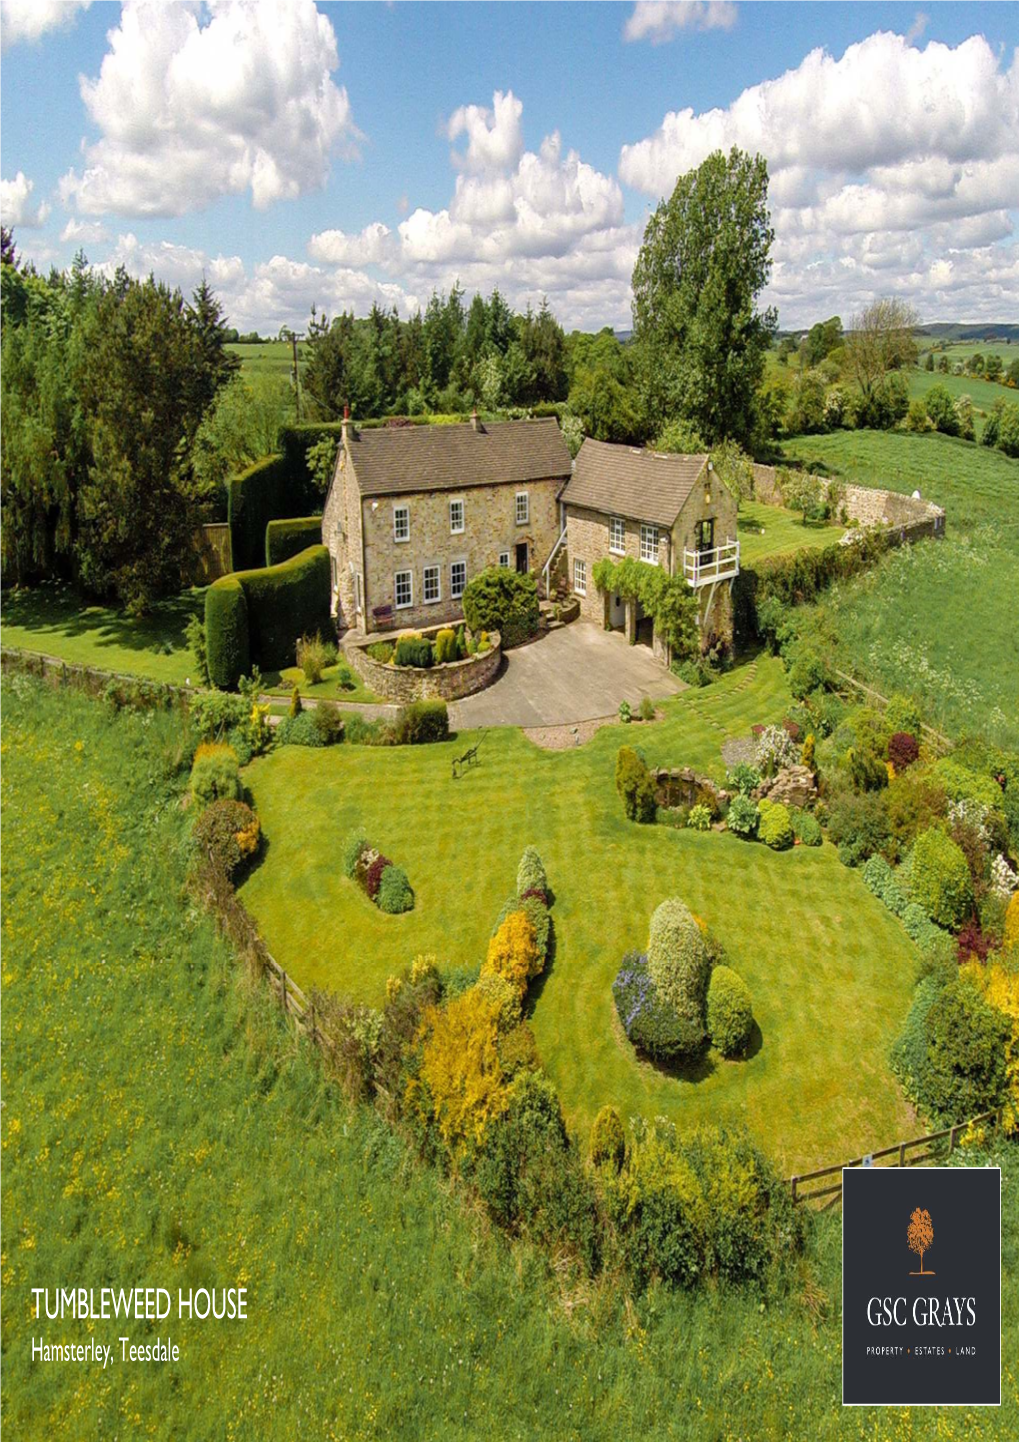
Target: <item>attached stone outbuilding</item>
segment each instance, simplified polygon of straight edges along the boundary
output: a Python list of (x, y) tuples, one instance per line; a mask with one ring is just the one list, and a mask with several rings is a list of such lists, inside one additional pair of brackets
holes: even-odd
[(538, 574), (555, 546), (559, 535), (559, 496), (571, 472), (571, 459), (555, 419), (483, 423), (475, 416), (469, 423), (453, 425), (401, 425), (358, 428), (346, 421), (336, 466), (324, 507), (322, 538), (331, 555), (333, 606), (339, 625), (366, 633), (429, 626), (462, 618), (462, 594), (469, 580), (484, 568), (498, 565)]
[(605, 557), (616, 563), (626, 556), (664, 568), (669, 575), (683, 575), (698, 596), (703, 647), (707, 648), (716, 642), (733, 643), (732, 584), (739, 571), (736, 500), (716, 474), (708, 455), (673, 455), (586, 439), (577, 457), (573, 476), (562, 495), (568, 585), (580, 602), (582, 615), (604, 627), (623, 630), (631, 643), (649, 644), (662, 663), (669, 664), (668, 649), (637, 601), (600, 592), (593, 582), (593, 567)]

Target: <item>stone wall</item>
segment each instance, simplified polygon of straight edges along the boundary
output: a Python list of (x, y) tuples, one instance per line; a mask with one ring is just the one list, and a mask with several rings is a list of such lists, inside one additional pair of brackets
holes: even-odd
[[(862, 527), (883, 527), (901, 531), (900, 541), (944, 535), (945, 511), (934, 503), (893, 491), (866, 487), (850, 483), (843, 486), (844, 495), (839, 514)], [(755, 499), (765, 504), (781, 506), (783, 502), (776, 467), (754, 464)], [(823, 487), (830, 483), (826, 478), (818, 477)]]
[(332, 481), (325, 502), (322, 526), (322, 540), (329, 550), (331, 559), (332, 608), (341, 626), (354, 627), (361, 625), (358, 600), (364, 596), (364, 580), (362, 572), (362, 543), (360, 511), (356, 486), (347, 463), (346, 447), (341, 444)]
[[(344, 653), (355, 671), (377, 695), (401, 704), (424, 699), (456, 700), (482, 690), (494, 680), (499, 670), (502, 658), (499, 632), (489, 632), (491, 649), (482, 655), (473, 656), (424, 669), (394, 666), (377, 661), (367, 654), (367, 647), (379, 640), (380, 636), (349, 638), (345, 641)], [(442, 626), (421, 629), (420, 635), (433, 639)]]
[[(535, 573), (545, 564), (559, 534), (557, 497), (563, 483), (555, 478), (536, 481), (482, 486), (361, 499), (365, 573), (365, 609), (361, 624), (366, 632), (402, 626), (415, 629), (462, 618), (460, 597), (451, 597), (451, 564), (464, 562), (467, 581), (487, 567), (497, 565), (501, 554), (508, 556), (510, 569), (516, 569), (516, 546), (528, 544), (528, 569)], [(413, 573), (413, 606), (397, 609), (395, 605), (395, 574), (406, 569)], [(440, 572), (440, 599), (426, 604), (423, 599), (423, 570), (437, 564)], [(394, 541), (394, 507), (408, 505), (411, 538), (404, 542)], [(464, 532), (451, 533), (450, 501), (464, 501)], [(529, 519), (519, 525), (516, 520), (515, 497), (518, 490), (529, 495)], [(384, 619), (373, 616), (374, 608), (390, 606), (393, 613)]]

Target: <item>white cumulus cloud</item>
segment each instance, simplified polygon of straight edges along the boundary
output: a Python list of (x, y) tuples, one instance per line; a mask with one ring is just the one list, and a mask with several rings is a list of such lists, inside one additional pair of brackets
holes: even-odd
[(222, 196), (249, 192), (256, 209), (324, 185), (334, 152), (350, 152), (359, 138), (346, 91), (331, 78), (340, 63), (331, 22), (309, 0), (208, 0), (208, 4), (126, 0), (97, 77), (80, 79), (82, 100), (101, 137), (84, 148), (84, 168), (70, 171), (61, 182), (61, 198), (83, 214), (176, 215), (201, 208)]
[(42, 226), (50, 213), (50, 205), (44, 201), (35, 206), (30, 202), (35, 183), (19, 170), (13, 180), (0, 179), (0, 216), (7, 227), (38, 228)]
[[(936, 42), (915, 49), (906, 37), (880, 31), (835, 57), (820, 49), (811, 51), (797, 67), (743, 91), (729, 106), (696, 113), (690, 108), (669, 112), (655, 134), (622, 148), (618, 173), (625, 183), (654, 197), (670, 194), (679, 175), (699, 165), (712, 150), (736, 147), (766, 156), (769, 166), (775, 266), (768, 298), (780, 304), (783, 324), (799, 324), (824, 308), (814, 286), (848, 310), (890, 285), (890, 273), (900, 266), (906, 295), (927, 315), (950, 294), (976, 320), (1003, 311), (1002, 273), (995, 257), (985, 257), (985, 248), (1012, 235), (1018, 199), (1018, 59), (998, 56), (983, 37), (975, 35), (954, 47)], [(1016, 275), (1004, 293), (1010, 312), (1017, 304)], [(954, 289), (931, 280), (953, 271)], [(974, 251), (973, 265), (960, 259)]]
[(497, 91), (494, 95), (492, 109), (473, 104), (459, 107), (450, 118), (447, 128), (448, 140), (455, 141), (466, 134), (468, 143), (465, 151), (451, 150), (452, 162), (473, 171), (498, 170), (514, 164), (524, 149), (520, 122), (523, 106), (510, 90), (505, 93)]
[(628, 41), (648, 40), (653, 44), (666, 43), (682, 31), (691, 30), (732, 29), (737, 19), (737, 6), (729, 0), (639, 0), (624, 27), (624, 38)]
[(0, 41), (4, 50), (21, 41), (36, 41), (51, 30), (72, 25), (81, 11), (89, 8), (93, 0), (3, 0), (0, 4)]

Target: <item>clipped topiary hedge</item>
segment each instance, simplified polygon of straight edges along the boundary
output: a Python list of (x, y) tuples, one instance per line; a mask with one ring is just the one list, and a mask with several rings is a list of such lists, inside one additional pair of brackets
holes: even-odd
[(311, 546), (321, 543), (322, 516), (311, 515), (289, 519), (272, 520), (267, 525), (265, 535), (265, 562), (267, 566), (278, 565)]
[(677, 1015), (699, 1026), (703, 1021), (710, 962), (708, 950), (702, 931), (687, 906), (678, 897), (665, 899), (656, 909), (650, 921), (648, 952), (648, 972), (659, 995), (675, 1009)]
[(266, 527), (270, 521), (298, 509), (307, 510), (306, 505), (298, 508), (288, 504), (289, 487), (287, 466), (283, 456), (274, 454), (257, 462), (228, 482), (228, 522), (230, 530), (232, 567), (236, 571), (260, 565), (264, 559)]
[(210, 681), (214, 686), (227, 690), (235, 688), (240, 678), (251, 670), (247, 604), (243, 588), (235, 573), (221, 578), (208, 588), (205, 597), (205, 628), (207, 665)]
[(315, 488), (309, 473), (308, 451), (320, 441), (329, 437), (339, 443), (342, 432), (342, 421), (331, 422), (317, 422), (283, 425), (280, 430), (278, 443), (283, 454), (291, 484), (298, 489), (306, 488), (311, 493)]
[(205, 606), (207, 659), (212, 685), (229, 690), (256, 665), (264, 669), (281, 669), (292, 663), (296, 637), (329, 630), (330, 574), (329, 554), (325, 546), (315, 545), (277, 566), (231, 573), (207, 588)]
[(738, 974), (724, 964), (713, 968), (709, 985), (707, 1003), (707, 1026), (713, 1045), (727, 1058), (746, 1054), (753, 1027), (753, 1016), (751, 998), (747, 986)]
[(471, 631), (477, 635), (484, 631), (499, 630), (504, 650), (523, 643), (538, 630), (539, 606), (536, 582), (533, 576), (520, 574), (507, 568), (492, 566), (483, 570), (471, 579), (464, 592), (462, 602), (464, 616)]

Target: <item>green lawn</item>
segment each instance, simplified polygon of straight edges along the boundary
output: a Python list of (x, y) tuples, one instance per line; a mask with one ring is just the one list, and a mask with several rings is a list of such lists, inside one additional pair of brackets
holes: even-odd
[(289, 697), (296, 685), (303, 697), (363, 703), (374, 703), (380, 700), (364, 683), (353, 669), (340, 662), (336, 665), (325, 668), (321, 682), (313, 683), (307, 681), (301, 668), (296, 666), (287, 668), (282, 672), (266, 672), (263, 678), (265, 692)]
[(798, 514), (787, 509), (755, 502), (743, 501), (738, 516), (738, 535), (740, 542), (741, 563), (752, 567), (754, 562), (768, 556), (783, 554), (806, 548), (822, 548), (838, 541), (845, 532), (845, 526), (810, 523), (805, 525)]
[[(176, 803), (184, 778), (167, 778), (168, 718), (122, 714), (22, 678), (4, 678), (2, 703), (3, 919), (2, 999), (3, 1427), (13, 1436), (68, 1442), (108, 1436), (218, 1442), (225, 1438), (342, 1438), (351, 1442), (475, 1442), (478, 1438), (607, 1442), (636, 1437), (688, 1442), (717, 1438), (859, 1440), (877, 1435), (870, 1413), (840, 1407), (840, 1225), (838, 1212), (814, 1219), (808, 1249), (787, 1292), (720, 1286), (628, 1297), (612, 1276), (592, 1288), (571, 1288), (526, 1245), (505, 1245), (445, 1179), (414, 1161), (404, 1143), (372, 1110), (341, 1107), (305, 1046), (296, 1044), (264, 992), (231, 969), (224, 946), (182, 893), (186, 818)], [(124, 1323), (49, 1325), (32, 1319), (31, 1287), (129, 1285), (248, 1287), (247, 1324), (173, 1323), (178, 1364), (99, 1367), (33, 1363), (31, 1337), (116, 1344)], [(1014, 1437), (1017, 1401), (1017, 1149), (1012, 1145), (987, 1158), (1003, 1166), (1003, 1407), (971, 1410), (918, 1409), (898, 1421), (910, 1439)], [(167, 1323), (127, 1328), (136, 1343), (167, 1335)]]
[(788, 454), (827, 474), (908, 493), (916, 489), (946, 509), (946, 537), (892, 553), (873, 571), (829, 592), (815, 612), (822, 638), (845, 667), (882, 690), (909, 690), (918, 697), (934, 724), (951, 733), (984, 732), (1004, 745), (1015, 746), (1018, 721), (1017, 595), (1020, 584), (1018, 557), (1018, 463), (999, 452), (943, 435), (860, 431), (794, 438), (783, 446)]
[(5, 591), (0, 616), (0, 643), (39, 652), (73, 663), (137, 675), (146, 679), (179, 685), (198, 684), (193, 656), (185, 640), (184, 630), (191, 615), (203, 613), (204, 589), (194, 588), (155, 606), (148, 617), (131, 617), (118, 608), (88, 604), (72, 586), (50, 583), (36, 588)]
[[(387, 977), (421, 951), (455, 963), (478, 963), (525, 843), (538, 845), (555, 892), (556, 958), (534, 997), (533, 1025), (539, 1049), (573, 1123), (585, 1129), (602, 1103), (613, 1102), (629, 1115), (670, 1114), (686, 1125), (702, 1119), (743, 1118), (761, 1138), (782, 1170), (823, 1164), (909, 1134), (913, 1123), (885, 1061), (909, 1005), (915, 957), (902, 929), (828, 846), (779, 854), (724, 834), (681, 833), (626, 822), (613, 787), (615, 753), (624, 739), (640, 746), (651, 764), (686, 764), (723, 774), (719, 743), (729, 735), (747, 735), (752, 722), (780, 720), (788, 702), (779, 663), (764, 658), (707, 689), (675, 699), (660, 724), (603, 728), (586, 747), (545, 753), (510, 728), (479, 733), (480, 765), (455, 782), (449, 764), (464, 742), (417, 748), (338, 747), (324, 752), (287, 748), (255, 762), (246, 773), (268, 837), (267, 856), (242, 890), (276, 958), (305, 986), (327, 987), (379, 1004)], [(679, 894), (707, 921), (750, 986), (763, 1041), (746, 1063), (717, 1062), (699, 1081), (674, 1079), (637, 1062), (617, 1026), (610, 987), (625, 950), (645, 947), (651, 910), (670, 894)], [(400, 917), (385, 917), (338, 869), (339, 842), (354, 825), (406, 869), (416, 893), (415, 910)]]

